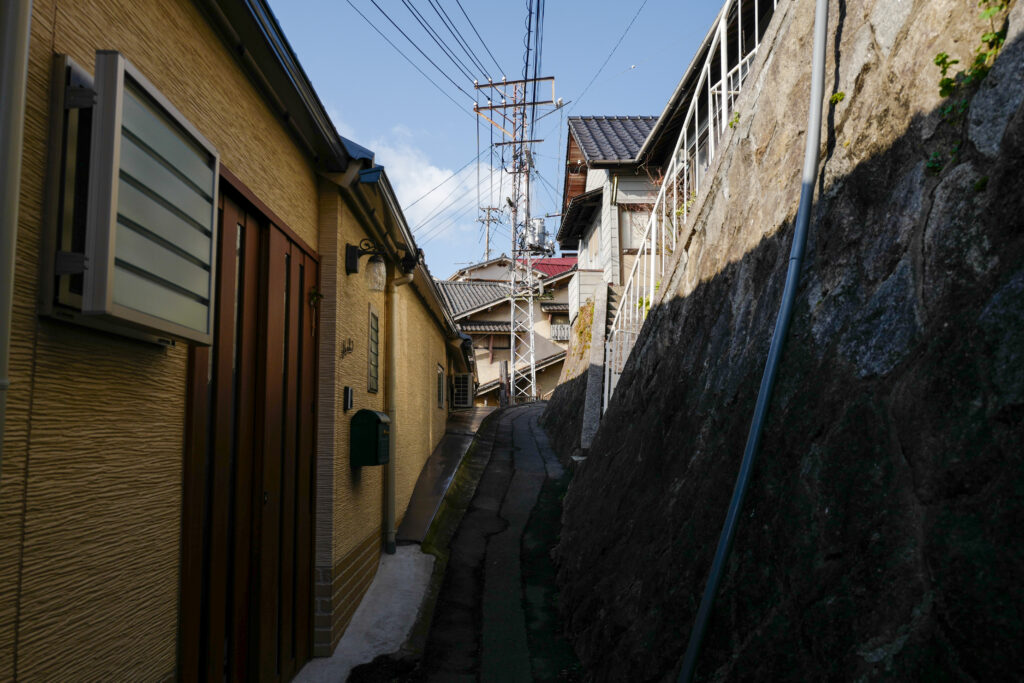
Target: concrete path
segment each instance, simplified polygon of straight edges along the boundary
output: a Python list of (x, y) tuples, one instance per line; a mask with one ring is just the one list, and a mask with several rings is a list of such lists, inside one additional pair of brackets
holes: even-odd
[(421, 471), (402, 525), (398, 530), (400, 545), (395, 555), (382, 555), (376, 574), (336, 649), (330, 657), (313, 659), (304, 666), (293, 680), (297, 683), (341, 683), (347, 679), (353, 667), (370, 662), (379, 656), (396, 652), (406, 643), (418, 617), (432, 579), (435, 557), (421, 552), (420, 545), (433, 520), (463, 458), (483, 420), (495, 408), (476, 408), (451, 414), (446, 427), (446, 433)]
[(537, 422), (545, 404), (537, 404), (504, 409), (485, 426), (474, 457), (486, 461), (473, 495), (448, 544), (448, 559), (421, 661), (413, 663), (379, 660), (354, 672), (351, 681), (409, 680), (414, 681), (571, 681), (580, 679), (579, 665), (561, 633), (550, 551), (557, 541), (561, 511), (561, 499), (568, 480)]
[(378, 656), (397, 651), (407, 639), (414, 624), (433, 570), (435, 557), (421, 552), (418, 545), (398, 547), (395, 555), (382, 555), (376, 575), (333, 654), (329, 657), (313, 659), (304, 666), (293, 680), (296, 683), (340, 683), (347, 680), (353, 667), (371, 661)]

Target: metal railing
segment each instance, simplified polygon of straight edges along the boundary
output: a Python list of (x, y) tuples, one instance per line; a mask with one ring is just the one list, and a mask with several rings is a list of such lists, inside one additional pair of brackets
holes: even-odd
[[(700, 191), (707, 183), (707, 171), (719, 151), (721, 139), (726, 129), (735, 125), (735, 105), (759, 48), (761, 36), (779, 0), (726, 0), (709, 35), (710, 44), (688, 103), (686, 116), (668, 163), (632, 268), (626, 280), (605, 346), (605, 375), (603, 409), (607, 408), (616, 386), (661, 284), (667, 264), (677, 248), (680, 234), (690, 217), (690, 210)], [(754, 40), (744, 40), (751, 28)], [(730, 56), (736, 58), (729, 67)]]

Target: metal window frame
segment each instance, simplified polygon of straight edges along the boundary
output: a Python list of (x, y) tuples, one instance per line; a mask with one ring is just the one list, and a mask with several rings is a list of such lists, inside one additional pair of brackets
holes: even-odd
[[(202, 345), (209, 345), (212, 341), (215, 310), (213, 291), (216, 282), (217, 202), (220, 157), (216, 149), (170, 102), (141, 72), (116, 51), (98, 51), (96, 56), (95, 79), (96, 101), (93, 118), (86, 232), (86, 258), (90, 261), (83, 282), (82, 312), (87, 315), (99, 315), (129, 322), (146, 329), (164, 333)], [(124, 89), (127, 79), (153, 100), (172, 121), (201, 148), (211, 155), (213, 178), (210, 224), (211, 228), (210, 295), (208, 302), (206, 331), (202, 332), (116, 303), (113, 299), (113, 286), (116, 246), (116, 233)]]
[[(368, 317), (367, 338), (368, 342), (367, 353), (367, 392), (375, 394), (379, 392), (379, 370), (380, 360), (379, 356), (380, 342), (380, 317), (371, 303), (368, 308)], [(376, 341), (374, 338), (374, 326), (376, 326)], [(372, 361), (376, 357), (376, 367)]]
[(437, 364), (437, 385), (436, 389), (437, 395), (437, 408), (444, 408), (444, 386), (445, 372), (443, 367), (439, 364)]
[[(217, 212), (220, 175), (220, 154), (147, 78), (117, 52), (99, 51), (96, 60), (96, 78), (65, 54), (54, 54), (51, 76), (51, 97), (45, 211), (41, 237), (38, 309), (41, 316), (165, 346), (181, 340), (198, 345), (211, 345), (215, 312), (213, 294), (216, 283), (216, 248), (219, 225)], [(207, 333), (112, 303), (111, 279), (114, 265), (121, 106), (125, 75), (187, 135), (211, 155), (213, 177), (210, 230), (210, 297), (207, 308)], [(73, 214), (75, 200), (84, 205), (84, 253), (72, 254), (71, 240), (76, 227)], [(69, 146), (78, 138), (89, 135), (89, 161), (86, 165)], [(102, 211), (95, 205), (93, 192), (99, 193), (103, 185), (96, 176), (97, 168), (104, 173), (109, 187)], [(75, 196), (73, 183), (66, 174), (87, 175), (84, 198)], [(117, 120), (105, 122), (106, 136), (97, 138), (101, 104), (108, 115), (117, 114)], [(59, 261), (67, 256), (78, 256), (79, 270), (71, 273)], [(76, 273), (83, 277), (82, 295), (71, 290), (70, 279)], [(91, 110), (92, 126), (87, 129), (81, 124), (82, 111)], [(101, 252), (96, 252), (97, 243), (104, 245)], [(90, 280), (88, 298), (86, 280)]]
[[(453, 408), (457, 409), (473, 407), (473, 382), (471, 373), (455, 373), (453, 377)], [(460, 389), (459, 383), (464, 383), (464, 387), (460, 388), (463, 391), (464, 400), (459, 400)]]

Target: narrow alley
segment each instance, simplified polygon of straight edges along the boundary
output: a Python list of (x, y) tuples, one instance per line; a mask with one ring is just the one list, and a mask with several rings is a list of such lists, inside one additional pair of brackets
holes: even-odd
[(387, 682), (1024, 681), (1024, 447), (1024, 0), (722, 0), (664, 3), (230, 0), (5, 0), (0, 5), (0, 681), (371, 683)]
[(539, 420), (545, 404), (516, 406), (495, 413), (483, 424), (457, 478), (448, 511), (442, 513), (425, 545), (448, 559), (419, 659), (384, 656), (353, 671), (350, 681), (424, 680), (455, 680), (550, 681), (579, 679), (579, 665), (563, 636), (557, 612), (554, 570), (550, 552), (558, 540), (562, 499), (570, 477), (555, 455)]

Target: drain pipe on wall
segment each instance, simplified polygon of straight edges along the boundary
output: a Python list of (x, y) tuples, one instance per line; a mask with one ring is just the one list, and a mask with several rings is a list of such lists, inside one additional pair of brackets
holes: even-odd
[(682, 683), (689, 683), (692, 679), (707, 625), (720, 582), (731, 548), (743, 503), (762, 436), (765, 418), (770, 404), (779, 365), (792, 316), (807, 237), (819, 157), (820, 133), (824, 86), (825, 52), (828, 0), (816, 0), (810, 99), (801, 191), (787, 275), (781, 304), (760, 387), (741, 465), (705, 589), (692, 630), (678, 679)]
[(396, 473), (397, 407), (397, 364), (398, 348), (396, 304), (398, 288), (413, 281), (414, 272), (397, 277), (393, 277), (388, 286), (386, 303), (387, 309), (388, 361), (387, 384), (387, 405), (390, 422), (389, 447), (389, 457), (385, 469), (385, 553), (396, 554)]
[(32, 4), (31, 0), (5, 0), (0, 9), (0, 467), (2, 469), (7, 395), (10, 384), (9, 371), (10, 332), (12, 315), (15, 262), (24, 124), (25, 99)]

